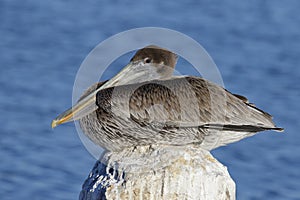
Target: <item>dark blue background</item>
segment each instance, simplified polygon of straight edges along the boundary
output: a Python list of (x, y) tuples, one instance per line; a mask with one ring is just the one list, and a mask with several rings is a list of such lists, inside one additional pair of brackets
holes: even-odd
[(217, 149), (212, 153), (228, 167), (229, 171), (236, 182), (238, 199), (300, 199), (300, 144), (299, 123), (300, 77), (300, 1), (294, 0), (285, 1), (275, 0), (236, 1), (186, 1), (182, 3), (156, 0), (149, 3), (137, 1), (76, 1), (0, 0), (0, 7), (0, 162), (0, 199), (77, 199), (83, 182), (96, 161), (84, 148), (72, 124), (62, 126), (52, 131), (50, 125), (51, 121), (56, 115), (70, 106), (74, 79), (79, 66), (87, 54), (100, 42), (118, 32), (137, 27), (156, 26), (174, 29), (190, 36), (203, 45), (215, 61), (221, 72), (227, 89), (246, 96), (258, 106), (272, 114), (276, 123), (286, 129), (285, 133), (265, 132), (231, 145)]

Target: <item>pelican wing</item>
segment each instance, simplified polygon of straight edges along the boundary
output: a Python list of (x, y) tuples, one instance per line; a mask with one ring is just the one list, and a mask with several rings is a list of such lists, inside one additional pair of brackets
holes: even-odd
[(221, 87), (204, 79), (197, 77), (180, 77), (166, 80), (156, 80), (137, 84), (125, 85), (104, 89), (98, 92), (97, 97), (97, 104), (100, 108), (108, 110), (118, 116), (127, 118), (132, 121), (141, 126), (157, 126), (167, 128), (191, 128), (195, 127), (207, 129), (219, 129), (233, 131), (241, 131), (254, 132), (271, 129), (278, 130), (283, 130), (275, 126), (272, 120), (272, 116), (258, 108), (248, 102), (247, 98), (242, 96), (233, 94)]

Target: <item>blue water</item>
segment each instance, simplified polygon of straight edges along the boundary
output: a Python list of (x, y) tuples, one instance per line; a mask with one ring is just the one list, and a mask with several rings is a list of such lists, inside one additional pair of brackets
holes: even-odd
[(156, 0), (149, 3), (134, 1), (68, 1), (0, 0), (0, 7), (0, 135), (0, 199), (77, 199), (83, 182), (96, 161), (85, 149), (78, 136), (73, 124), (65, 125), (52, 130), (50, 126), (51, 120), (58, 114), (71, 105), (72, 89), (76, 73), (85, 56), (100, 42), (118, 32), (137, 27), (154, 26), (170, 28), (181, 32), (190, 36), (203, 45), (213, 58), (218, 66), (227, 89), (235, 93), (245, 95), (258, 106), (272, 114), (276, 123), (286, 129), (285, 133), (265, 132), (231, 145), (217, 149), (212, 153), (227, 166), (231, 175), (236, 182), (238, 199), (300, 199), (300, 136), (299, 132), (300, 68), (300, 1), (294, 0), (285, 1), (273, 0), (235, 1), (187, 1), (180, 3)]

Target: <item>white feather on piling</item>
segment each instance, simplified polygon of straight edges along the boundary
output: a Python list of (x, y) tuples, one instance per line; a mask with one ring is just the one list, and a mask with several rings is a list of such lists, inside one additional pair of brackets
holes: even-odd
[(107, 199), (131, 199), (156, 200), (183, 199), (192, 200), (196, 199), (207, 200), (215, 199), (226, 200), (235, 200), (235, 184), (228, 172), (226, 167), (219, 162), (207, 151), (196, 146), (170, 146), (152, 145), (125, 149), (120, 152), (106, 152), (96, 164), (83, 186), (80, 196), (80, 200)]

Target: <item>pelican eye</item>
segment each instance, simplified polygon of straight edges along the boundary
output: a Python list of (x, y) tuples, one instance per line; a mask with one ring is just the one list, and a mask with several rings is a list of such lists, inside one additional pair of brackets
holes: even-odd
[(148, 57), (144, 59), (144, 63), (151, 63), (152, 59)]

